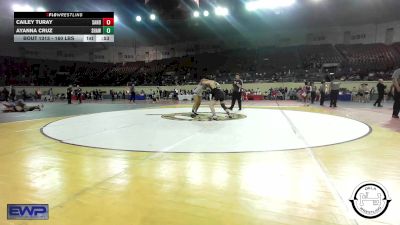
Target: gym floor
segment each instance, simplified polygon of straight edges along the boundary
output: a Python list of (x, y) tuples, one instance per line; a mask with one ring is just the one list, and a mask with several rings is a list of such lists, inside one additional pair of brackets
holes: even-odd
[[(177, 114), (190, 111), (190, 103), (180, 104), (165, 103), (161, 104), (143, 103), (131, 104), (119, 102), (92, 103), (68, 105), (64, 103), (46, 103), (43, 111), (22, 113), (0, 113), (0, 213), (0, 224), (110, 225), (163, 224), (185, 225), (304, 224), (400, 224), (400, 121), (391, 118), (391, 104), (387, 103), (384, 108), (376, 108), (369, 104), (339, 102), (339, 108), (320, 107), (316, 104), (305, 108), (302, 103), (289, 101), (284, 102), (260, 101), (256, 102), (244, 102), (243, 119), (220, 121), (191, 121)], [(385, 186), (392, 200), (386, 212), (377, 219), (365, 219), (355, 213), (349, 200), (355, 188), (364, 181), (376, 181)], [(49, 204), (49, 220), (41, 221), (6, 220), (7, 204), (21, 204)], [(164, 119), (165, 114), (175, 116), (178, 120)], [(209, 112), (208, 107), (202, 107), (201, 112)], [(297, 141), (300, 146), (290, 146)]]

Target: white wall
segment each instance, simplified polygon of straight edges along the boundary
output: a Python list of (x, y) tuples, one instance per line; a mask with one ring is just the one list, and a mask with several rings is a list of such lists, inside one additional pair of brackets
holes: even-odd
[(306, 30), (305, 35), (309, 34), (313, 34), (316, 36), (323, 36), (327, 38), (322, 41), (314, 41), (310, 44), (344, 44), (344, 33), (349, 30), (351, 36), (360, 35), (365, 35), (365, 38), (359, 39), (350, 40), (350, 44), (362, 44), (381, 43), (385, 43), (386, 30), (390, 28), (394, 28), (394, 35), (393, 42), (400, 42), (400, 21), (395, 21), (386, 23), (378, 24), (369, 24), (353, 26), (332, 27), (320, 28)]

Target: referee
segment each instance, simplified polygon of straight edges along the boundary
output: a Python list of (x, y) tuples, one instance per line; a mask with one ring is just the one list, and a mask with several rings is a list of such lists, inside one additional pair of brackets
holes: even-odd
[(243, 81), (240, 79), (240, 75), (237, 73), (233, 82), (232, 99), (232, 103), (230, 109), (230, 110), (234, 110), (233, 109), (235, 105), (236, 100), (238, 101), (239, 109), (240, 111), (242, 108), (242, 102), (241, 98), (242, 90)]

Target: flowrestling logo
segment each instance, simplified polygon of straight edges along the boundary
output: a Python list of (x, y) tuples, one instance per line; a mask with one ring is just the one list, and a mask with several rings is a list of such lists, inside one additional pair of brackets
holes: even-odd
[(7, 207), (7, 219), (10, 220), (48, 220), (49, 218), (49, 209), (48, 204), (8, 204)]
[(365, 218), (369, 219), (373, 219), (378, 217), (382, 215), (387, 209), (391, 200), (387, 191), (385, 187), (377, 182), (372, 182), (370, 181), (362, 183), (354, 190), (352, 195), (350, 201), (353, 207), (357, 214)]

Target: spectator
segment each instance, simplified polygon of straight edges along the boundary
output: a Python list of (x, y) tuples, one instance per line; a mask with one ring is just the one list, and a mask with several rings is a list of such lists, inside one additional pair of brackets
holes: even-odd
[(75, 91), (75, 97), (76, 95), (78, 102), (79, 100), (79, 104), (83, 103), (82, 102), (82, 90), (79, 85), (77, 85)]
[(115, 99), (115, 98), (113, 90), (111, 89), (109, 92), (110, 95), (113, 102)]
[(34, 100), (37, 100), (35, 101), (40, 100), (41, 100), (42, 93), (40, 89), (41, 88), (36, 88), (35, 91)]
[(130, 86), (130, 101), (128, 102), (132, 102), (135, 103), (136, 96), (135, 95), (135, 84), (132, 82)]
[(21, 92), (22, 97), (23, 101), (27, 101), (26, 100), (28, 97), (25, 89), (24, 88)]
[(54, 101), (54, 95), (53, 90), (51, 87), (48, 92), (49, 97), (49, 101)]
[(4, 101), (8, 101), (9, 99), (9, 91), (4, 87), (2, 91), (2, 94)]
[(314, 82), (311, 82), (310, 87), (311, 85), (311, 104), (314, 104), (314, 102), (316, 98), (316, 93), (317, 89), (315, 85), (314, 86)]
[(12, 86), (10, 86), (10, 99), (11, 101), (15, 101), (16, 95), (16, 91), (14, 87)]
[(327, 91), (327, 87), (324, 80), (323, 82), (322, 80), (321, 85), (319, 90), (320, 94), (320, 105), (323, 106), (324, 106), (325, 99)]
[(72, 104), (72, 91), (73, 93), (72, 85), (70, 85), (67, 89), (67, 96), (68, 104)]
[(383, 79), (379, 79), (379, 81), (377, 85), (378, 94), (378, 98), (374, 104), (374, 106), (382, 107), (381, 103), (384, 97), (384, 95), (386, 87), (383, 83)]

